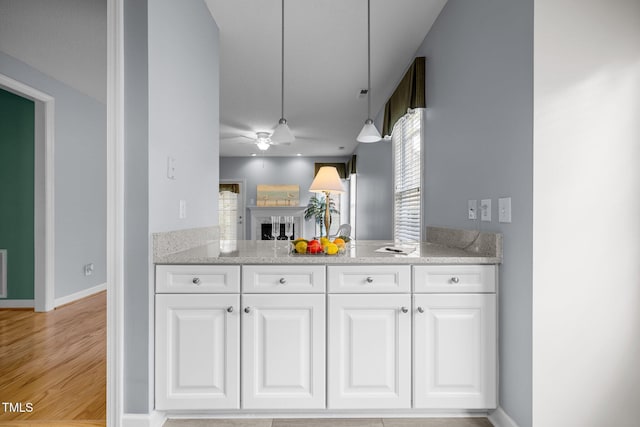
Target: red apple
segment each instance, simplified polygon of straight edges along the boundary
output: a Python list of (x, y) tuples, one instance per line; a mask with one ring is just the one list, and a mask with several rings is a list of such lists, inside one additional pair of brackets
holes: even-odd
[(316, 254), (322, 252), (322, 247), (321, 243), (317, 240), (311, 240), (310, 242), (309, 240), (307, 247), (307, 251), (312, 254)]

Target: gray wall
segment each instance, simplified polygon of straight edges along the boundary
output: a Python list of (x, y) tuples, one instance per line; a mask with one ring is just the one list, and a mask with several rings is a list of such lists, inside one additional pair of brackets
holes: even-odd
[[(24, 63), (0, 51), (0, 73), (55, 97), (55, 298), (60, 298), (106, 282), (106, 108), (104, 104), (46, 75)], [(83, 273), (83, 264), (95, 263), (94, 275), (86, 277)]]
[[(150, 227), (152, 232), (211, 226), (218, 223), (217, 208), (217, 191), (211, 191), (218, 187), (219, 125), (219, 30), (203, 0), (176, 1), (172, 0), (156, 0), (148, 4), (149, 88), (149, 175)], [(176, 162), (176, 177), (172, 180), (167, 178), (167, 159), (170, 155)], [(179, 200), (185, 200), (187, 204), (187, 218), (179, 219)]]
[[(500, 271), (500, 406), (522, 427), (532, 426), (532, 267), (533, 83), (533, 0), (485, 0), (479, 1), (449, 0), (415, 56), (426, 56), (426, 78), (427, 110), (425, 135), (424, 196), (425, 225), (466, 228), (502, 232), (504, 237), (504, 261)], [(492, 198), (494, 215), (491, 223), (466, 220), (466, 200)], [(512, 224), (497, 223), (497, 198), (512, 196)]]
[[(300, 205), (306, 205), (313, 194), (308, 191), (314, 177), (314, 162), (346, 163), (351, 157), (345, 157), (224, 157), (220, 163), (220, 179), (246, 179), (246, 206), (255, 205), (257, 184), (298, 184), (300, 188)], [(303, 236), (309, 236), (314, 233), (312, 224), (306, 224)], [(348, 223), (348, 209), (341, 209), (341, 214), (345, 215), (342, 223)], [(246, 233), (245, 238), (250, 239), (250, 224), (246, 221)], [(249, 210), (244, 214), (249, 215)]]
[(356, 238), (360, 240), (384, 240), (393, 238), (392, 222), (393, 208), (391, 201), (393, 200), (393, 178), (392, 149), (391, 141), (384, 140), (377, 143), (369, 144), (359, 144), (355, 152), (357, 156), (356, 223)]
[[(149, 342), (154, 311), (149, 309), (153, 296), (153, 272), (150, 233), (154, 232), (217, 225), (217, 210), (219, 113), (219, 31), (203, 0), (174, 1), (170, 0), (125, 0), (125, 7), (125, 202), (126, 206), (125, 229), (125, 357), (124, 412), (129, 413), (147, 413), (153, 409), (153, 396), (148, 392), (153, 385), (153, 342)], [(176, 160), (176, 176), (174, 180), (167, 178), (167, 159), (170, 155)], [(187, 201), (187, 218), (179, 219), (179, 200)]]
[(124, 324), (124, 349), (125, 353), (124, 376), (124, 413), (145, 413), (152, 408), (148, 391), (150, 374), (148, 360), (150, 356), (148, 338), (151, 321), (148, 316), (153, 314), (153, 310), (149, 310), (149, 282), (153, 275), (150, 264), (149, 213), (149, 176), (148, 172), (149, 154), (148, 123), (147, 22), (147, 0), (124, 0), (124, 55), (125, 97), (124, 101), (125, 117), (124, 127), (125, 131), (124, 158), (125, 177), (124, 260)]

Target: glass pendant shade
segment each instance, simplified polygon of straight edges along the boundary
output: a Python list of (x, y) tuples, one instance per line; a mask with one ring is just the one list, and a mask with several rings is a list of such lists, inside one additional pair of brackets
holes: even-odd
[(366, 119), (365, 124), (357, 137), (357, 141), (363, 143), (374, 143), (379, 141), (382, 139), (380, 134), (374, 124), (372, 119)]
[(295, 137), (292, 133), (287, 123), (286, 119), (282, 118), (271, 136), (271, 140), (276, 143), (289, 143), (295, 141)]

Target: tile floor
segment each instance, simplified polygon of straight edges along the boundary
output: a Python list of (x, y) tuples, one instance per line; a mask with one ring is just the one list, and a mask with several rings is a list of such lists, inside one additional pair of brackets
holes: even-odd
[(188, 420), (168, 420), (163, 427), (492, 427), (491, 423), (485, 418), (431, 418), (413, 419), (375, 418), (373, 419), (254, 419)]

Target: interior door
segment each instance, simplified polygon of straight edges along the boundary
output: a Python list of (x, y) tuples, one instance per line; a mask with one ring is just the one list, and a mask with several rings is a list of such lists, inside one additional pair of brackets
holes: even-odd
[(245, 240), (245, 223), (244, 219), (245, 213), (245, 185), (243, 180), (220, 180), (219, 185), (218, 204), (220, 235), (220, 240)]

